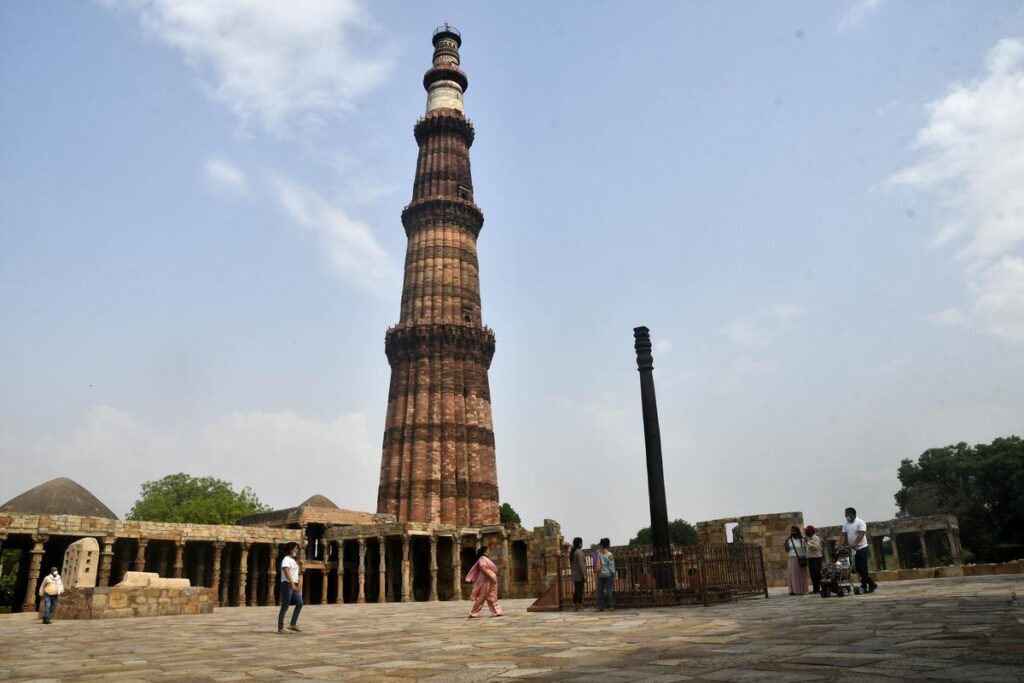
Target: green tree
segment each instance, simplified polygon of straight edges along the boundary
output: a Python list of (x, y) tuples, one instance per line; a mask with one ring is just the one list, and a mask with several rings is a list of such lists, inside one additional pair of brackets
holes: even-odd
[(142, 484), (141, 496), (127, 515), (127, 519), (138, 520), (211, 524), (233, 524), (241, 517), (270, 510), (269, 506), (263, 504), (248, 486), (237, 493), (231, 483), (211, 477), (195, 477), (182, 473), (167, 476), (157, 481), (149, 481)]
[[(677, 519), (669, 523), (669, 537), (672, 544), (678, 546), (690, 546), (697, 545), (699, 541), (698, 535), (694, 526), (688, 522), (682, 519)], [(653, 540), (651, 527), (645, 527), (637, 531), (636, 536), (629, 541), (629, 546), (646, 545), (651, 545)]]
[(499, 514), (501, 523), (506, 524), (521, 524), (521, 519), (519, 515), (511, 505), (506, 502), (500, 506)]
[(968, 445), (964, 443), (926, 450), (916, 461), (904, 458), (897, 472), (901, 488), (895, 495), (900, 516), (920, 516), (934, 514), (951, 514), (958, 518), (962, 545), (982, 561), (1001, 561), (1018, 557), (1024, 552), (1024, 440), (1016, 436), (995, 439), (991, 444)]

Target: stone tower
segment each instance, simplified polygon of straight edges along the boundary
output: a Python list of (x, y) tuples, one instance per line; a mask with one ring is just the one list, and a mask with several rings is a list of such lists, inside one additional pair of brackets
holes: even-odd
[(460, 65), (461, 35), (446, 23), (433, 33), (433, 63), (422, 79), (427, 93), (426, 114), (413, 127), (419, 150), (411, 203), (401, 212), (408, 243), (399, 323), (387, 331), (385, 347), (391, 371), (378, 497), (378, 512), (395, 515), (398, 521), (429, 522), (462, 526), (480, 526), (499, 523), (497, 480), (488, 373), (496, 342), (493, 332), (482, 324), (477, 241), (484, 215), (474, 202), (469, 153), (475, 130), (464, 114), (463, 97), (469, 82)]

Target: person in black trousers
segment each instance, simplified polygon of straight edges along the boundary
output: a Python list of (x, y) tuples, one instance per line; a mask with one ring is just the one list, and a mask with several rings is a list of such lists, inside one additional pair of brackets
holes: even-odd
[(820, 536), (816, 535), (816, 528), (812, 525), (807, 525), (805, 529), (805, 539), (807, 550), (808, 569), (812, 583), (813, 593), (820, 594), (821, 590), (821, 574), (823, 559), (823, 542)]
[(585, 584), (586, 570), (586, 558), (585, 554), (582, 550), (583, 539), (577, 536), (573, 541), (569, 556), (570, 560), (571, 576), (574, 585), (573, 602), (575, 611), (578, 611), (582, 604)]

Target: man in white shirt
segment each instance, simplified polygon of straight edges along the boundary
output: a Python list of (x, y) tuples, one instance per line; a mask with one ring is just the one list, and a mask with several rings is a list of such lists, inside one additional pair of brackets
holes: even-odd
[(62, 580), (56, 567), (51, 567), (50, 572), (43, 580), (39, 588), (38, 595), (42, 598), (44, 603), (43, 624), (50, 624), (52, 615), (55, 611), (59, 597), (64, 591)]
[(842, 526), (843, 537), (841, 541), (855, 552), (854, 561), (856, 571), (860, 578), (862, 590), (868, 594), (877, 589), (877, 584), (870, 578), (868, 570), (868, 561), (869, 555), (868, 542), (866, 534), (866, 523), (858, 517), (855, 508), (849, 507), (845, 509), (845, 522)]
[(298, 632), (297, 622), (303, 605), (302, 595), (299, 585), (299, 566), (296, 560), (299, 550), (299, 545), (293, 542), (288, 545), (288, 551), (281, 564), (281, 572), (279, 581), (280, 591), (280, 607), (278, 623), (278, 633), (284, 633), (284, 621), (289, 605), (295, 604), (290, 623), (289, 630)]

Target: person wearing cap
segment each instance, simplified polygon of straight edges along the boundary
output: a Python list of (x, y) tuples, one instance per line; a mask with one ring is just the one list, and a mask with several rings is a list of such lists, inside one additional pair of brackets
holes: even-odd
[(807, 525), (805, 529), (805, 538), (807, 553), (808, 569), (812, 583), (813, 593), (818, 594), (821, 590), (821, 585), (822, 555), (823, 541), (816, 533), (816, 528), (812, 525)]

